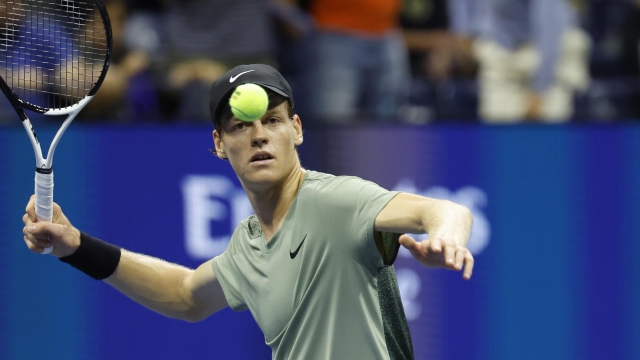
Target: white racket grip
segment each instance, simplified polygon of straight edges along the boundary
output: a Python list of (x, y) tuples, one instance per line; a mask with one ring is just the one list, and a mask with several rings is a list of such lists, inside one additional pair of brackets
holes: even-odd
[(51, 222), (53, 213), (53, 189), (54, 185), (53, 180), (53, 172), (46, 174), (36, 172), (35, 179), (35, 193), (36, 197), (35, 202), (35, 208), (38, 221), (44, 221)]
[[(46, 174), (36, 172), (35, 177), (35, 209), (38, 222), (39, 221), (51, 222), (53, 213), (53, 189), (54, 185), (53, 180), (53, 172)], [(53, 246), (44, 249), (43, 254), (50, 254), (53, 250)]]

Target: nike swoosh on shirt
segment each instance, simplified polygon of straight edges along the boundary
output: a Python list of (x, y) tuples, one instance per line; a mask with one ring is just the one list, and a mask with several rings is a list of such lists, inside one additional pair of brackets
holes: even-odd
[(298, 247), (294, 252), (290, 252), (290, 255), (291, 259), (294, 259), (297, 255), (305, 240), (307, 236), (306, 234), (302, 241)]
[(249, 70), (244, 72), (243, 72), (235, 76), (230, 77), (229, 82), (232, 83), (239, 77), (244, 74), (249, 72), (256, 71), (254, 70)]

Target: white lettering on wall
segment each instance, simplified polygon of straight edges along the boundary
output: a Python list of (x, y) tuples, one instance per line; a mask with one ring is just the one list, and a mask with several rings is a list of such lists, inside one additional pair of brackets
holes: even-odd
[(181, 186), (183, 195), (185, 235), (185, 249), (188, 255), (194, 259), (199, 260), (212, 258), (220, 254), (225, 250), (235, 228), (242, 220), (253, 213), (251, 206), (242, 188), (236, 186), (229, 178), (219, 175), (189, 175), (184, 178)]

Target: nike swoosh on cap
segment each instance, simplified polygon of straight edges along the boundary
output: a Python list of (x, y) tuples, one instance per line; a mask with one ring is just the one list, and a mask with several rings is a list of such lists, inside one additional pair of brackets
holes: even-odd
[(254, 70), (249, 70), (244, 72), (243, 72), (237, 75), (230, 77), (229, 82), (232, 83), (239, 77), (244, 74), (249, 72), (256, 71)]

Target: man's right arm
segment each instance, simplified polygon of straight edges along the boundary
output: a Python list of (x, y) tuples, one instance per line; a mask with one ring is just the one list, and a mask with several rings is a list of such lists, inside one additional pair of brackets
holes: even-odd
[(219, 282), (212, 270), (211, 259), (194, 270), (156, 258), (123, 250), (120, 261), (114, 274), (103, 280), (133, 300), (150, 309), (168, 317), (194, 322), (203, 320), (212, 314), (227, 306), (227, 302)]
[[(112, 274), (103, 280), (133, 300), (150, 309), (166, 316), (193, 322), (202, 320), (228, 305), (220, 284), (213, 271), (210, 260), (194, 270), (156, 258), (131, 252), (123, 249), (117, 266)], [(25, 225), (23, 231), (25, 244), (33, 252), (42, 253), (44, 247), (55, 246), (52, 255), (63, 258), (74, 254), (80, 246), (81, 233), (71, 225), (59, 206), (55, 203), (52, 223), (36, 221), (33, 196), (27, 206), (23, 221)]]

